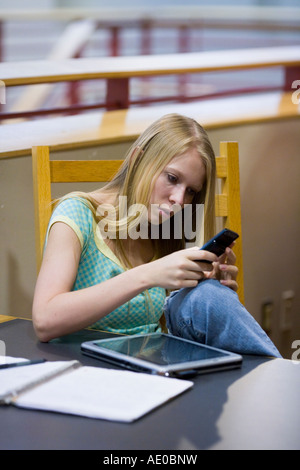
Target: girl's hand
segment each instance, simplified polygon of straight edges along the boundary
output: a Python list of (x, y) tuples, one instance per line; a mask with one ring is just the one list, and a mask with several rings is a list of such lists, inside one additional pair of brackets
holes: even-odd
[(208, 278), (215, 278), (220, 280), (220, 283), (230, 288), (236, 292), (238, 288), (238, 284), (236, 280), (238, 273), (238, 269), (235, 265), (236, 257), (234, 253), (230, 247), (226, 249), (224, 254), (219, 257), (217, 262), (213, 263), (213, 271), (209, 274)]
[[(178, 289), (186, 287), (196, 287), (200, 279), (205, 279), (213, 268), (213, 262), (217, 262), (218, 259), (215, 254), (201, 250), (197, 247), (193, 247), (175, 252), (171, 254), (143, 266), (147, 271), (147, 275), (150, 286), (159, 286), (168, 289)], [(208, 263), (204, 263), (207, 259)]]

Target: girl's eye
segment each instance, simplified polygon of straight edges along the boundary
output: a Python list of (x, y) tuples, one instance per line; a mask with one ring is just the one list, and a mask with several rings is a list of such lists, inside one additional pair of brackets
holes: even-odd
[(168, 174), (167, 176), (170, 183), (176, 183), (177, 181), (177, 177), (171, 174)]

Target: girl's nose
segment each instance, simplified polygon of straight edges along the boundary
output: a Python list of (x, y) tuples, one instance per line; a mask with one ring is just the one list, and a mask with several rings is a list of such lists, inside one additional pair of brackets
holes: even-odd
[(170, 202), (173, 204), (179, 204), (182, 208), (184, 204), (185, 194), (185, 188), (177, 186), (172, 192), (169, 198)]

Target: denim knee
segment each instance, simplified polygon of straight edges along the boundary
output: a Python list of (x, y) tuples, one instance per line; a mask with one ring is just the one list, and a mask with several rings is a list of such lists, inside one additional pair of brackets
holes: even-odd
[(220, 324), (225, 323), (225, 314), (224, 303), (231, 304), (232, 299), (238, 295), (234, 292), (221, 284), (217, 281), (212, 279), (199, 282), (198, 286), (194, 288), (186, 288), (173, 292), (165, 302), (165, 315), (168, 329), (172, 334), (194, 340), (203, 343), (207, 342), (206, 333), (208, 328), (216, 321)]
[(166, 299), (164, 310), (165, 317), (168, 330), (171, 334), (200, 342), (205, 344), (205, 331), (202, 332), (200, 328), (194, 329), (193, 320), (194, 317), (192, 313), (191, 304), (188, 300), (187, 294), (188, 296), (189, 289), (181, 289), (181, 290), (171, 293), (170, 297)]
[(256, 321), (240, 302), (236, 293), (216, 280), (204, 280), (199, 283), (197, 287), (188, 289), (182, 289), (171, 294), (165, 303), (165, 315), (168, 329), (170, 333), (175, 335), (220, 348), (248, 354), (265, 354), (280, 357), (280, 355), (268, 336), (264, 332)]

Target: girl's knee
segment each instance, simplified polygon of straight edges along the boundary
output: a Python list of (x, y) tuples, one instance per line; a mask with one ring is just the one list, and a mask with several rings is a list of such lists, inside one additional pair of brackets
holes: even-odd
[[(201, 342), (205, 342), (205, 335), (208, 325), (216, 321), (222, 323), (224, 318), (228, 315), (228, 310), (231, 311), (232, 307), (232, 299), (237, 297), (235, 293), (215, 280), (206, 280), (200, 282), (197, 287), (182, 289), (172, 294), (166, 303), (165, 314), (169, 331), (174, 334), (187, 337), (197, 340)], [(224, 308), (227, 303), (228, 308)]]
[(279, 354), (275, 347), (252, 316), (240, 302), (236, 293), (215, 280), (201, 281), (198, 286), (192, 289), (182, 289), (173, 294), (166, 303), (166, 317), (169, 330), (172, 334), (180, 336), (216, 347), (242, 353), (253, 354), (263, 354), (274, 355)]
[(218, 312), (222, 312), (227, 311), (229, 307), (232, 308), (236, 302), (239, 302), (237, 294), (231, 289), (223, 285), (219, 281), (212, 279), (208, 279), (210, 280), (205, 280), (199, 283), (197, 287), (193, 289), (188, 293), (186, 295), (189, 300), (192, 304), (194, 309), (195, 308), (199, 309), (203, 312), (210, 310)]
[(207, 308), (216, 307), (222, 307), (222, 311), (225, 304), (232, 305), (232, 302), (238, 300), (237, 294), (229, 288), (224, 286), (218, 281), (210, 278), (209, 280), (201, 281), (196, 288), (185, 288), (175, 292), (168, 298), (167, 304), (168, 310), (176, 313), (179, 309), (182, 313), (187, 312), (188, 315), (192, 311), (201, 311), (206, 312)]

